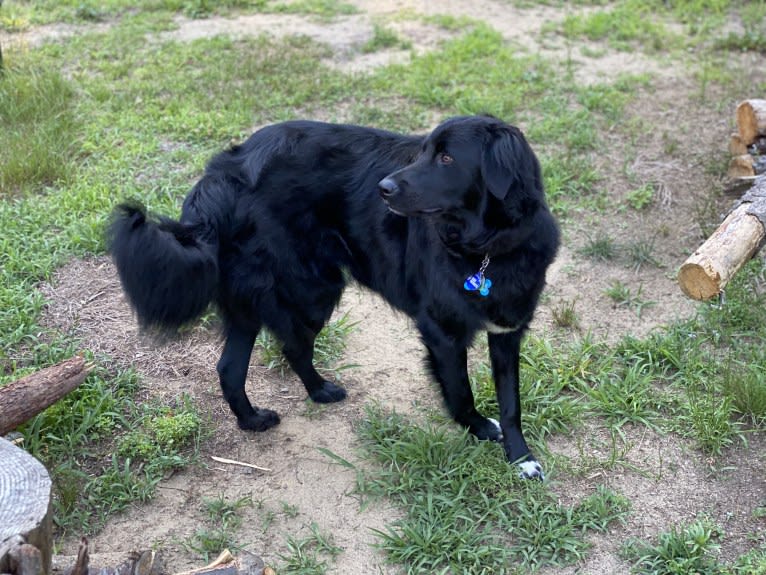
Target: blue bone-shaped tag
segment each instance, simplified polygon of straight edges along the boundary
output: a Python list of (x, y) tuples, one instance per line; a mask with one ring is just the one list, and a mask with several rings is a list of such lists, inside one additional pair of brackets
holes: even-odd
[(465, 279), (464, 288), (467, 291), (479, 291), (480, 295), (485, 297), (488, 296), (492, 283), (490, 279), (485, 277), (480, 271)]

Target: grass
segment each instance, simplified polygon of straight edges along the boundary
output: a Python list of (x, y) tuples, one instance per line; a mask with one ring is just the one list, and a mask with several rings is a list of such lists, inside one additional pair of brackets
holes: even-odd
[(373, 23), (373, 36), (361, 48), (362, 52), (366, 53), (370, 53), (386, 49), (407, 49), (411, 48), (411, 43), (403, 39), (395, 32), (378, 23)]
[(288, 537), (286, 543), (286, 553), (280, 555), (282, 562), (279, 572), (288, 575), (325, 575), (330, 567), (328, 563), (332, 561), (343, 552), (342, 548), (334, 544), (332, 537), (321, 532), (317, 524), (313, 522), (310, 526), (311, 535), (302, 538)]
[(577, 329), (579, 326), (579, 320), (575, 309), (576, 303), (575, 299), (570, 300), (564, 299), (550, 309), (554, 323), (559, 327), (573, 329)]
[(437, 423), (422, 427), (401, 416), (372, 408), (361, 423), (358, 432), (367, 455), (377, 461), (379, 468), (371, 471), (359, 469), (357, 489), (365, 497), (390, 497), (401, 506), (404, 517), (386, 528), (374, 530), (379, 540), (379, 546), (390, 562), (403, 565), (405, 573), (461, 572), (466, 574), (516, 572), (510, 565), (518, 564), (520, 569), (533, 569), (545, 565), (567, 565), (583, 557), (588, 547), (583, 535), (589, 531), (602, 531), (625, 516), (629, 506), (626, 499), (602, 487), (575, 505), (563, 507), (552, 493), (539, 484), (521, 482), (513, 469), (503, 462), (499, 445), (475, 441), (465, 432), (456, 432)]
[[(152, 209), (171, 216), (212, 152), (250, 133), (252, 126), (299, 116), (318, 116), (405, 131), (426, 130), (436, 116), (489, 112), (521, 126), (540, 156), (549, 202), (566, 232), (573, 221), (612, 214), (615, 208), (595, 157), (614, 133), (639, 146), (638, 135), (658, 128), (637, 123), (630, 104), (653, 90), (651, 75), (615, 75), (607, 82), (580, 86), (567, 63), (520, 49), (488, 25), (461, 18), (434, 16), (423, 20), (455, 34), (435, 50), (365, 74), (347, 75), (324, 64), (332, 49), (305, 38), (214, 38), (182, 43), (156, 33), (175, 29), (174, 18), (253, 12), (294, 12), (327, 20), (354, 12), (351, 4), (335, 1), (200, 0), (6, 1), (0, 9), (0, 27), (11, 32), (45, 22), (104, 23), (97, 31), (86, 28), (70, 39), (21, 50), (4, 46), (5, 68), (0, 89), (0, 384), (78, 352), (80, 342), (41, 325), (45, 302), (38, 285), (70, 258), (102, 253), (104, 220), (115, 200), (138, 196)], [(690, 458), (723, 466), (731, 448), (766, 428), (764, 263), (755, 259), (728, 286), (725, 307), (701, 306), (698, 316), (646, 336), (607, 344), (570, 330), (578, 324), (574, 299), (553, 310), (564, 333), (526, 338), (521, 365), (524, 423), (531, 446), (548, 463), (548, 484), (520, 483), (497, 445), (480, 443), (429, 413), (429, 424), (373, 409), (357, 431), (365, 449), (361, 464), (330, 458), (356, 470), (361, 498), (385, 497), (401, 508), (401, 520), (376, 531), (378, 544), (388, 561), (406, 572), (510, 573), (573, 564), (589, 554), (588, 534), (616, 529), (631, 514), (626, 498), (599, 485), (575, 500), (557, 496), (558, 480), (566, 476), (591, 479), (614, 469), (644, 474), (629, 459), (632, 433), (666, 434), (690, 447)], [(115, 513), (151, 498), (165, 473), (193, 463), (206, 425), (193, 400), (147, 401), (137, 374), (106, 357), (89, 357), (98, 367), (80, 388), (23, 427), (26, 448), (48, 465), (55, 484), (54, 514), (58, 535), (94, 533)], [(552, 29), (573, 45), (595, 38), (594, 54), (608, 49), (639, 50), (690, 68), (707, 99), (731, 89), (728, 54), (743, 51), (763, 53), (764, 4), (701, 0), (667, 3), (624, 0), (577, 9)], [(637, 571), (763, 573), (765, 561), (757, 533), (749, 550), (724, 566), (714, 553), (723, 531), (708, 521), (673, 528), (654, 542), (632, 542), (625, 552)], [(249, 499), (229, 501), (222, 496), (203, 502), (201, 528), (185, 543), (204, 557), (241, 544), (242, 518), (253, 504)], [(281, 573), (325, 573), (341, 550), (314, 524), (307, 534), (288, 536), (283, 546)], [(657, 265), (652, 239), (622, 242), (605, 235), (586, 241), (582, 256), (633, 267)], [(340, 370), (345, 339), (353, 328), (344, 317), (319, 336), (317, 356), (324, 369)], [(481, 357), (471, 370), (478, 406), (490, 415), (498, 413), (489, 367)], [(655, 188), (635, 182), (623, 205), (650, 216), (656, 207)], [(613, 284), (607, 297), (638, 314), (651, 303), (623, 284)], [(381, 22), (362, 51), (410, 47)], [(262, 509), (256, 525), (265, 534), (277, 516), (294, 517), (298, 508), (286, 501), (280, 510)], [(743, 17), (744, 31), (724, 36), (715, 31), (727, 10)], [(598, 449), (572, 438), (575, 457), (558, 456), (547, 445), (583, 433)], [(263, 362), (280, 369), (279, 346), (265, 337), (259, 341)], [(665, 138), (666, 153), (683, 140)], [(699, 64), (690, 63), (681, 49), (690, 51)], [(720, 98), (709, 103), (729, 108)]]
[(249, 496), (244, 496), (232, 501), (228, 500), (223, 494), (213, 498), (203, 498), (201, 505), (201, 510), (204, 516), (204, 526), (197, 529), (194, 534), (183, 542), (186, 548), (200, 555), (206, 563), (221, 553), (224, 549), (228, 549), (234, 553), (244, 546), (235, 540), (237, 529), (242, 525), (242, 509), (253, 507), (254, 503)]
[[(354, 331), (356, 324), (350, 320), (346, 314), (328, 323), (320, 332), (315, 340), (314, 351), (314, 361), (317, 369), (332, 372), (336, 377), (341, 371), (354, 367), (350, 365), (338, 365), (344, 353), (348, 336)], [(289, 369), (289, 364), (282, 354), (281, 344), (274, 335), (263, 329), (257, 338), (255, 347), (260, 352), (260, 361), (269, 369), (279, 370), (282, 374)]]
[(720, 545), (719, 541), (724, 537), (723, 530), (708, 519), (702, 518), (688, 524), (672, 528), (668, 531), (660, 534), (654, 544), (638, 541), (630, 541), (624, 546), (623, 555), (633, 563), (632, 572), (640, 575), (661, 573), (671, 575), (694, 575), (703, 573), (707, 575), (763, 575), (766, 571), (766, 549), (754, 550), (740, 557), (732, 564), (724, 564), (719, 561), (717, 555)]
[(629, 287), (619, 280), (614, 280), (610, 286), (605, 290), (605, 294), (614, 302), (615, 306), (632, 308), (639, 318), (644, 308), (655, 304), (655, 302), (645, 300), (641, 297), (642, 285), (637, 289), (635, 295)]
[(578, 253), (592, 259), (604, 262), (612, 260), (616, 257), (618, 248), (613, 238), (607, 234), (603, 233), (599, 233), (593, 238), (588, 238), (586, 244), (578, 250)]
[(60, 180), (64, 181), (75, 176), (76, 164), (74, 160), (79, 149), (76, 128), (79, 119), (73, 109), (76, 88), (54, 68), (37, 69), (28, 63), (20, 65), (8, 65), (0, 83), (0, 122), (4, 127), (3, 145), (0, 149), (0, 197), (42, 189)]

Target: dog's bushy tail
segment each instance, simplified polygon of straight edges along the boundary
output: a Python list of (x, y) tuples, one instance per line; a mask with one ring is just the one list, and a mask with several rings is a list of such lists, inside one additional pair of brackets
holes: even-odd
[(183, 223), (167, 218), (150, 216), (139, 202), (128, 202), (115, 207), (107, 233), (107, 244), (118, 271), (123, 289), (136, 313), (141, 326), (171, 331), (199, 317), (216, 296), (219, 275), (217, 230), (212, 228), (209, 219), (202, 218), (191, 223)]

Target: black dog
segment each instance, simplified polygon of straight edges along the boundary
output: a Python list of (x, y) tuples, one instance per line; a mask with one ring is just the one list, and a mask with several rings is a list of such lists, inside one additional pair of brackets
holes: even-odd
[[(427, 136), (402, 135), (364, 127), (295, 121), (264, 127), (242, 144), (215, 156), (185, 201), (180, 222), (164, 218), (150, 219), (140, 205), (118, 206), (109, 229), (109, 245), (124, 288), (143, 325), (175, 328), (197, 317), (215, 300), (227, 327), (225, 346), (217, 367), (223, 392), (242, 429), (264, 431), (280, 422), (276, 412), (252, 406), (244, 390), (253, 341), (264, 325), (283, 343), (283, 353), (314, 401), (324, 403), (344, 400), (346, 390), (324, 379), (313, 367), (313, 342), (341, 297), (348, 274), (414, 319), (428, 351), (429, 363), (452, 417), (480, 439), (502, 441), (509, 460), (521, 466), (521, 476), (542, 478), (542, 470), (529, 451), (522, 433), (519, 388), (519, 345), (532, 317), (560, 239), (557, 226), (545, 202), (539, 162), (519, 130), (487, 115), (448, 119)], [(467, 349), (477, 331), (487, 331), (500, 415), (499, 425), (476, 410), (467, 372)]]

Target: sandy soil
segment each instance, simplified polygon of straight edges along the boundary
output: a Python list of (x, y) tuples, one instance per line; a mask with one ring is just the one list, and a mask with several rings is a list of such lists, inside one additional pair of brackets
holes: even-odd
[[(341, 404), (318, 408), (305, 403), (301, 383), (290, 373), (283, 377), (265, 370), (254, 357), (248, 383), (250, 395), (282, 414), (282, 424), (265, 434), (249, 434), (239, 431), (218, 391), (215, 365), (222, 343), (208, 332), (196, 330), (186, 339), (159, 347), (139, 336), (110, 262), (103, 257), (73, 262), (60, 270), (45, 290), (50, 300), (45, 321), (83, 340), (84, 346), (135, 366), (144, 376), (149, 392), (171, 397), (190, 392), (218, 431), (201, 449), (207, 469), (186, 469), (161, 483), (156, 500), (115, 517), (92, 541), (96, 555), (121, 557), (130, 549), (161, 547), (176, 571), (200, 564), (181, 544), (200, 526), (199, 499), (223, 494), (231, 499), (249, 495), (264, 506), (245, 510), (247, 519), (238, 536), (247, 548), (275, 563), (286, 534), (301, 536), (314, 521), (344, 549), (330, 572), (341, 574), (391, 572), (373, 546), (372, 528), (380, 528), (397, 516), (397, 510), (379, 503), (361, 511), (353, 495), (354, 473), (330, 463), (316, 448), (325, 446), (344, 458), (355, 460), (352, 423), (363, 415), (363, 406), (372, 400), (403, 412), (439, 404), (439, 395), (422, 368), (422, 351), (412, 325), (376, 296), (350, 288), (338, 310), (360, 324), (350, 338), (345, 361), (358, 365), (341, 376), (350, 398)], [(599, 45), (600, 58), (538, 32), (544, 24), (562, 19), (569, 8), (518, 9), (506, 2), (489, 0), (459, 1), (355, 0), (362, 12), (326, 23), (295, 15), (262, 15), (177, 21), (178, 28), (162, 36), (183, 40), (216, 34), (305, 34), (334, 46), (333, 65), (355, 73), (409, 58), (409, 52), (398, 50), (363, 55), (359, 48), (372, 36), (373, 22), (384, 21), (412, 42), (416, 51), (430, 50), (450, 33), (400, 14), (455, 14), (486, 20), (521, 50), (571, 56), (578, 83), (598, 81), (618, 73), (650, 72), (655, 79), (656, 94), (633, 104), (629, 115), (646, 118), (648, 125), (667, 125), (677, 140), (695, 142), (683, 165), (663, 158), (663, 133), (643, 133), (637, 142), (623, 142), (618, 134), (608, 136), (600, 162), (615, 212), (597, 221), (571, 222), (565, 227), (564, 246), (549, 274), (547, 291), (533, 328), (537, 334), (553, 333), (552, 310), (573, 301), (582, 333), (613, 341), (627, 334), (642, 335), (657, 327), (694, 313), (695, 306), (683, 297), (673, 280), (674, 271), (701, 238), (697, 212), (716, 181), (701, 167), (724, 148), (731, 129), (730, 113), (701, 105), (693, 79), (639, 53), (618, 53)], [(717, 475), (679, 439), (638, 430), (630, 432), (628, 460), (648, 474), (620, 468), (583, 479), (558, 478), (550, 486), (566, 502), (588, 493), (596, 485), (604, 482), (630, 497), (634, 508), (627, 525), (616, 532), (593, 538), (594, 549), (585, 563), (556, 573), (610, 574), (628, 572), (616, 553), (626, 535), (649, 537), (676, 521), (707, 513), (718, 519), (729, 535), (725, 553), (741, 551), (745, 534), (755, 529), (750, 510), (766, 499), (766, 457), (762, 439), (754, 441), (749, 450), (732, 449), (715, 467), (736, 466), (737, 471)], [(594, 263), (576, 252), (587, 240), (585, 228), (603, 230), (621, 241), (654, 238), (654, 256), (661, 265), (633, 269), (624, 262)], [(617, 209), (631, 185), (624, 172), (629, 171), (640, 181), (661, 185), (662, 201), (645, 213)], [(615, 279), (641, 289), (643, 298), (655, 302), (638, 317), (632, 309), (614, 306), (603, 292)], [(28, 30), (14, 39), (18, 42), (62, 41), (78, 27), (53, 26)], [(554, 438), (551, 450), (578, 459), (577, 438)], [(214, 463), (210, 454), (248, 462), (271, 469), (260, 472)], [(605, 446), (607, 440), (591, 429), (579, 440)], [(76, 541), (64, 541), (61, 554), (75, 554)], [(298, 508), (297, 517), (283, 512), (283, 503)], [(264, 531), (269, 511), (278, 518)], [(629, 146), (642, 152), (625, 155)], [(625, 157), (634, 158), (624, 171)]]

